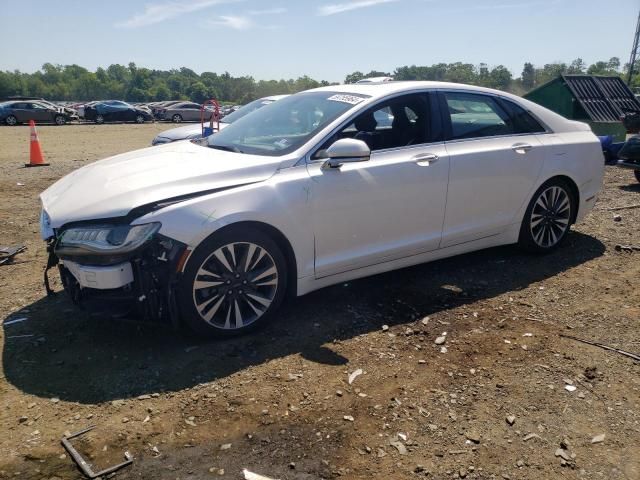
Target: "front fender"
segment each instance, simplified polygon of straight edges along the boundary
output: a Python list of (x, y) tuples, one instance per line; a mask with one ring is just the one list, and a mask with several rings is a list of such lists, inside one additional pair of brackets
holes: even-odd
[(249, 221), (265, 223), (279, 230), (290, 242), (296, 258), (299, 278), (313, 274), (314, 255), (313, 250), (314, 243), (313, 226), (311, 222), (311, 204), (308, 173), (304, 165), (281, 170), (265, 181), (230, 189), (204, 196), (198, 197), (174, 204), (148, 214), (135, 220), (134, 224), (153, 222), (159, 222), (163, 225), (158, 233), (184, 243), (191, 249), (195, 249), (207, 238), (223, 227), (237, 223)]

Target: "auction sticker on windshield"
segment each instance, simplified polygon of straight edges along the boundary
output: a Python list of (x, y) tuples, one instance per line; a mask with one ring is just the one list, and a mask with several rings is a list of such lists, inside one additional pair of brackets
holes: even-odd
[(341, 102), (350, 104), (355, 105), (361, 102), (366, 99), (361, 97), (350, 95), (340, 94), (336, 94), (326, 99), (328, 100)]

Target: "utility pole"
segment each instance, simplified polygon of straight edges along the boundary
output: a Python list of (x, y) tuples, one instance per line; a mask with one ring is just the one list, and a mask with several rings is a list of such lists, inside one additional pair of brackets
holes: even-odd
[(631, 51), (628, 76), (627, 80), (627, 84), (630, 85), (634, 71), (636, 59), (639, 53), (640, 25), (640, 14), (639, 12), (637, 23), (632, 50)]

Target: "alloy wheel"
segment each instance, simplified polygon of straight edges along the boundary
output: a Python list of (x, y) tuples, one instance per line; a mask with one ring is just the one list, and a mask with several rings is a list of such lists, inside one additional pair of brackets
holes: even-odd
[(550, 248), (557, 244), (563, 237), (570, 226), (571, 213), (571, 202), (568, 192), (559, 186), (555, 185), (542, 191), (535, 203), (531, 212), (530, 227), (531, 234), (534, 241), (539, 247), (546, 248)]
[(263, 247), (249, 242), (234, 242), (222, 246), (209, 255), (198, 269), (192, 288), (194, 304), (201, 318), (212, 326), (220, 329), (229, 330), (244, 328), (258, 320), (268, 309), (276, 296), (279, 280), (279, 273), (274, 259)]
[(17, 120), (15, 116), (11, 115), (4, 120), (6, 121), (7, 125), (11, 126), (15, 126), (17, 124)]

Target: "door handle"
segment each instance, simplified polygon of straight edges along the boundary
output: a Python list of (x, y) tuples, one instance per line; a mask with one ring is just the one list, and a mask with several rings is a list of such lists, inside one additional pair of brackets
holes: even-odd
[(429, 153), (424, 154), (419, 154), (411, 158), (417, 165), (422, 166), (428, 166), (438, 161), (439, 160), (439, 156), (435, 154)]
[(513, 151), (519, 154), (524, 154), (533, 148), (530, 144), (522, 143), (517, 143), (513, 145), (512, 144), (511, 148)]

